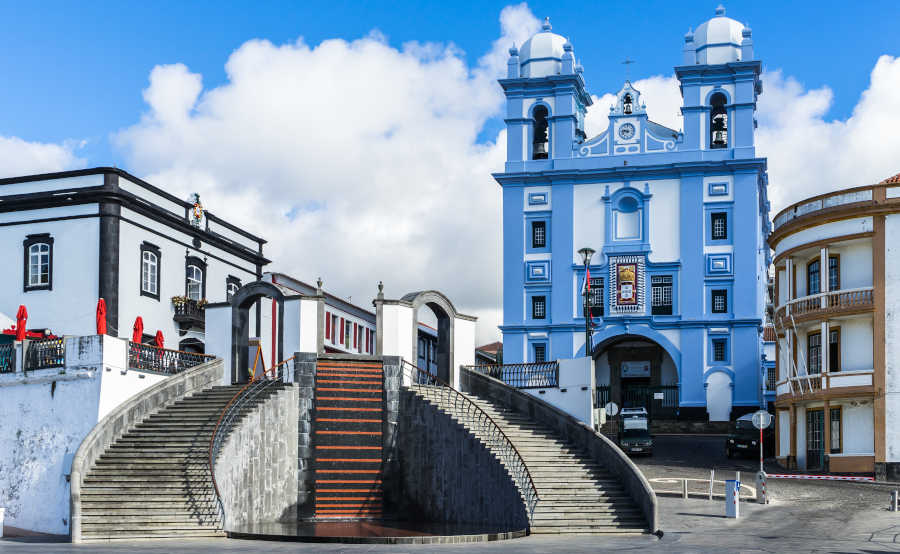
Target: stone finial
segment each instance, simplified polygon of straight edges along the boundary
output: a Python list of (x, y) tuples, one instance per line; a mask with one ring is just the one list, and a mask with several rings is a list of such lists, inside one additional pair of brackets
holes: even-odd
[(323, 281), (321, 277), (317, 277), (317, 295), (321, 296), (323, 292)]
[(691, 27), (690, 26), (688, 32), (684, 35), (684, 39), (685, 43), (688, 43), (693, 42), (694, 36), (693, 31)]
[(742, 30), (742, 37), (745, 38), (750, 38), (752, 34), (752, 30), (749, 25), (750, 24), (745, 24), (744, 28)]
[(382, 281), (379, 281), (377, 286), (378, 290), (377, 298), (380, 300), (384, 300), (384, 295), (383, 290), (384, 286)]
[(552, 29), (552, 25), (551, 25), (549, 16), (547, 16), (542, 24), (542, 30), (545, 31), (549, 31)]
[(715, 15), (718, 16), (725, 16), (726, 11), (724, 6), (722, 4), (718, 5), (715, 11)]
[(511, 57), (514, 56), (518, 56), (518, 50), (514, 43), (513, 46), (509, 48), (509, 54)]
[(572, 52), (573, 50), (573, 46), (569, 40), (567, 38), (567, 40), (563, 46), (564, 51), (567, 52)]

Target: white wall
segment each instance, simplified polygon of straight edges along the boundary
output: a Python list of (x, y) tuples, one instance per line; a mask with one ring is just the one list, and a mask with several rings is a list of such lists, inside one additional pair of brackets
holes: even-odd
[(454, 347), (454, 367), (451, 369), (452, 381), (451, 385), (458, 390), (460, 389), (459, 380), (459, 365), (474, 365), (475, 361), (474, 358), (476, 331), (476, 321), (469, 320), (461, 318), (454, 318), (454, 337), (453, 341)]
[(841, 289), (848, 289), (873, 286), (872, 261), (872, 255), (871, 240), (855, 241), (845, 246), (829, 247), (829, 254), (840, 254), (840, 281)]
[[(578, 184), (573, 187), (573, 244), (578, 246), (574, 250), (584, 247), (590, 247), (598, 252), (602, 252), (605, 226), (605, 205), (603, 199), (606, 184), (598, 183)], [(572, 263), (582, 265), (581, 256), (576, 251), (572, 251)], [(592, 263), (601, 263), (600, 256), (595, 256)], [(610, 183), (611, 191), (617, 185), (621, 186), (621, 183), (614, 184)]]
[(834, 237), (873, 231), (873, 222), (871, 217), (861, 218), (844, 220), (827, 223), (799, 231), (786, 237), (778, 243), (775, 252), (776, 256), (789, 249), (798, 246)]
[(849, 404), (842, 405), (842, 454), (874, 455), (874, 433), (873, 404), (869, 402), (864, 405), (854, 407)]
[[(88, 335), (96, 331), (95, 315), (98, 296), (98, 272), (99, 218), (88, 218), (17, 225), (0, 226), (0, 256), (7, 261), (2, 271), (0, 294), (0, 312), (14, 317), (20, 304), (25, 304), (29, 315), (27, 324), (28, 328), (50, 328), (56, 334)], [(23, 242), (28, 234), (49, 233), (53, 239), (52, 290), (23, 292), (24, 258)], [(4, 220), (19, 221), (50, 217), (72, 216), (99, 213), (96, 203), (60, 208), (22, 211), (0, 215)]]
[(790, 412), (789, 410), (779, 410), (778, 415), (778, 430), (779, 434), (778, 443), (778, 450), (776, 454), (779, 457), (786, 457), (790, 455), (790, 435), (791, 431)]
[[(649, 205), (649, 230), (651, 249), (649, 260), (655, 262), (666, 262), (680, 259), (680, 181), (676, 179), (649, 181), (650, 191), (652, 195)], [(631, 185), (643, 192), (643, 183), (636, 182)]]
[(383, 344), (382, 354), (402, 357), (411, 363), (416, 364), (417, 360), (413, 359), (412, 350), (412, 337), (413, 329), (412, 325), (413, 313), (412, 307), (399, 304), (383, 304), (383, 321), (384, 329), (382, 330)]
[(851, 319), (835, 321), (840, 324), (841, 348), (841, 370), (845, 371), (869, 369), (873, 369), (874, 365), (873, 358), (873, 338), (872, 319), (868, 317), (859, 317)]
[(732, 390), (730, 377), (726, 373), (719, 371), (711, 373), (707, 378), (706, 383), (706, 399), (707, 409), (709, 416), (709, 421), (729, 421), (732, 405)]
[(206, 340), (205, 347), (205, 352), (223, 359), (224, 363), (223, 374), (226, 380), (221, 384), (230, 384), (231, 368), (231, 348), (232, 314), (231, 305), (218, 307), (207, 307), (205, 317)]
[[(593, 412), (592, 407), (595, 384), (593, 376), (594, 369), (590, 358), (584, 357), (580, 358), (559, 360), (559, 387), (542, 389), (523, 389), (521, 390), (556, 407), (575, 417), (593, 428)], [(587, 390), (582, 390), (583, 386)]]
[(103, 358), (95, 361), (84, 358), (83, 363), (97, 363), (103, 365), (103, 372), (100, 382), (100, 395), (97, 422), (124, 401), (139, 393), (149, 387), (167, 378), (167, 376), (127, 369), (127, 342), (113, 337), (104, 336), (102, 349), (97, 353)]
[(797, 465), (799, 469), (806, 469), (806, 408), (803, 406), (798, 406), (796, 410), (796, 451)]

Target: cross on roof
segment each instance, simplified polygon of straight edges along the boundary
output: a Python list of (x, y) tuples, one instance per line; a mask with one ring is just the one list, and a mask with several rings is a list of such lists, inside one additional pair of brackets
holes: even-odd
[(626, 68), (626, 80), (630, 80), (630, 65), (636, 63), (635, 61), (630, 59), (627, 56), (625, 60), (621, 62)]

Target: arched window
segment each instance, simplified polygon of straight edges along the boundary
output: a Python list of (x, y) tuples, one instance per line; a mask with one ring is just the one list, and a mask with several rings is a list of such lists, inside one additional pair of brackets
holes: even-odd
[(52, 286), (53, 239), (47, 233), (37, 235), (28, 235), (24, 243), (24, 290), (50, 290)]
[(185, 294), (190, 300), (199, 301), (205, 298), (205, 277), (206, 263), (196, 257), (190, 256), (186, 260), (186, 277)]
[(720, 93), (715, 93), (710, 100), (710, 148), (726, 148), (728, 145), (728, 126), (726, 106), (727, 100), (724, 94)]
[(537, 106), (533, 112), (533, 142), (532, 159), (548, 159), (549, 143), (548, 110), (543, 106)]
[(625, 94), (623, 101), (623, 110), (624, 114), (633, 114), (633, 102), (632, 98), (630, 94)]

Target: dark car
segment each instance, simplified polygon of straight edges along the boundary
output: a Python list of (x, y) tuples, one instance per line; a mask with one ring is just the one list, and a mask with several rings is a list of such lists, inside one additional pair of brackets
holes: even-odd
[[(753, 425), (751, 413), (737, 419), (732, 425), (731, 430), (726, 440), (726, 454), (729, 459), (737, 455), (759, 457), (759, 449), (760, 431)], [(763, 430), (763, 441), (764, 457), (774, 456), (775, 444), (774, 425), (770, 423), (769, 427)]]
[(652, 451), (653, 447), (652, 438), (649, 432), (646, 428), (633, 428), (623, 430), (620, 441), (621, 450), (629, 454), (652, 455)]

